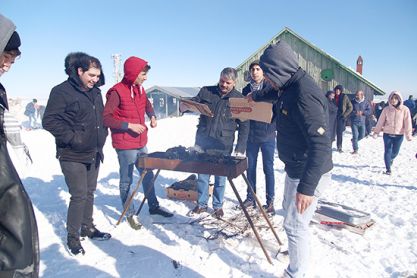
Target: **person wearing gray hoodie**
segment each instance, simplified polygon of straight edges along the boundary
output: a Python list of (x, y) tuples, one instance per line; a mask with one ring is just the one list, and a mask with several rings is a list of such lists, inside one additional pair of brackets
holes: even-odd
[(260, 58), (260, 66), (264, 72), (266, 80), (271, 84), (273, 89), (268, 89), (255, 92), (246, 96), (251, 101), (276, 100), (277, 147), (280, 160), (284, 161), (286, 174), (283, 203), (284, 217), (284, 226), (288, 239), (289, 264), (285, 272), (285, 277), (304, 277), (308, 270), (310, 234), (309, 225), (317, 206), (317, 199), (332, 180), (330, 171), (333, 167), (330, 136), (328, 134), (328, 102), (324, 94), (312, 78), (304, 70), (299, 67), (297, 58), (289, 45), (281, 40), (275, 44), (268, 46)]
[[(4, 87), (0, 83), (0, 190), (0, 277), (27, 277), (36, 278), (39, 274), (39, 245), (37, 224), (31, 201), (22, 183), (9, 155), (6, 142), (7, 140), (4, 125), (4, 114), (6, 109), (8, 110), (7, 94)], [(20, 38), (12, 21), (0, 14), (0, 76), (9, 70), (14, 61), (20, 54), (19, 48), (21, 44)]]

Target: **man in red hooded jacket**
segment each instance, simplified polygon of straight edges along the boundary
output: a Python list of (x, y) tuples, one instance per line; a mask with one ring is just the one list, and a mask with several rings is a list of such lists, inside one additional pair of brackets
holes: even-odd
[[(117, 153), (120, 167), (119, 171), (120, 177), (119, 187), (121, 200), (124, 207), (129, 195), (129, 191), (133, 178), (133, 169), (135, 165), (140, 175), (143, 169), (137, 168), (137, 161), (140, 156), (147, 153), (147, 127), (145, 123), (145, 112), (151, 121), (150, 125), (152, 128), (156, 127), (157, 123), (153, 108), (142, 85), (147, 79), (147, 74), (150, 68), (146, 61), (137, 57), (130, 57), (125, 61), (124, 68), (124, 76), (123, 80), (112, 87), (106, 95), (107, 100), (104, 110), (104, 125), (111, 129), (112, 144)], [(147, 196), (149, 210), (150, 214), (157, 214), (166, 217), (172, 217), (173, 214), (161, 209), (155, 195), (155, 191), (152, 184), (153, 172), (149, 171), (145, 176), (143, 182), (143, 190)], [(129, 225), (136, 230), (140, 229), (141, 225), (135, 214), (135, 210), (132, 203), (128, 209), (126, 214)]]

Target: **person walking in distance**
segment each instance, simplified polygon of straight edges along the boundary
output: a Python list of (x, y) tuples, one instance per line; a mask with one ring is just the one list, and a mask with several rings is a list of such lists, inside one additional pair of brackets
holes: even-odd
[(346, 122), (348, 117), (352, 111), (353, 108), (351, 102), (348, 97), (348, 96), (343, 93), (344, 89), (342, 85), (337, 85), (334, 89), (335, 94), (335, 98), (334, 99), (336, 104), (338, 108), (337, 118), (336, 135), (337, 151), (339, 152), (343, 152), (342, 148), (343, 138), (343, 134), (345, 130), (346, 126)]
[(337, 111), (338, 109), (334, 101), (335, 95), (334, 90), (330, 90), (326, 93), (326, 97), (328, 101), (328, 108), (329, 124), (328, 133), (332, 143), (334, 142), (336, 137), (337, 117)]
[(403, 103), (401, 93), (397, 91), (393, 91), (389, 96), (388, 101), (388, 105), (383, 110), (374, 129), (373, 137), (376, 138), (381, 131), (383, 132), (384, 150), (384, 161), (386, 169), (385, 174), (391, 175), (392, 167), (394, 160), (398, 155), (400, 150), (401, 145), (405, 136), (408, 141), (412, 141), (412, 127), (410, 111)]
[(365, 99), (363, 91), (359, 90), (355, 93), (355, 97), (352, 102), (352, 106), (353, 108), (352, 112), (350, 116), (352, 133), (352, 144), (353, 150), (352, 154), (357, 154), (359, 149), (358, 142), (365, 137), (366, 125), (365, 121), (367, 116), (371, 115), (371, 108), (369, 102)]

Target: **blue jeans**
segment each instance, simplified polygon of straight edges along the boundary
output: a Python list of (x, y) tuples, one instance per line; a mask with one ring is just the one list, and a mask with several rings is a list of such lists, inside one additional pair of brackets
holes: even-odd
[[(119, 185), (120, 195), (123, 207), (125, 208), (125, 203), (131, 193), (130, 190), (133, 179), (133, 170), (135, 166), (141, 176), (143, 169), (137, 167), (137, 161), (140, 156), (147, 153), (147, 147), (142, 148), (138, 149), (123, 150), (117, 149), (116, 150), (118, 157), (120, 169), (119, 170), (120, 180)], [(155, 190), (151, 182), (154, 176), (153, 171), (148, 171), (145, 176), (142, 183), (143, 187), (143, 191), (147, 198), (149, 209), (150, 210), (157, 208), (159, 204), (155, 194)], [(126, 216), (130, 216), (136, 213), (134, 206), (132, 202), (126, 213)], [(153, 188), (149, 191), (150, 186)]]
[(303, 214), (298, 213), (296, 205), (296, 199), (297, 187), (300, 181), (299, 179), (294, 179), (286, 175), (285, 180), (284, 196), (283, 200), (284, 220), (284, 226), (288, 239), (289, 264), (286, 270), (286, 274), (290, 277), (304, 277), (308, 270), (310, 255), (310, 236), (309, 225), (317, 206), (317, 199), (330, 184), (331, 182), (331, 176), (330, 172), (323, 175), (322, 176), (316, 188), (314, 196), (316, 197), (312, 203)]
[(352, 122), (351, 126), (352, 132), (352, 146), (354, 151), (357, 151), (358, 149), (358, 141), (359, 141), (365, 137), (365, 132), (366, 128), (365, 125), (358, 123), (353, 124)]
[(404, 137), (403, 135), (392, 135), (384, 133), (383, 135), (384, 145), (384, 160), (386, 168), (387, 171), (391, 171), (391, 168), (392, 162), (398, 154)]
[(36, 117), (35, 113), (30, 114), (28, 116), (29, 122), (29, 126), (30, 128), (34, 128), (38, 127), (36, 125)]
[[(250, 185), (256, 194), (256, 179), (257, 161), (259, 150), (260, 149), (262, 153), (263, 171), (265, 175), (266, 197), (266, 205), (273, 203), (275, 194), (274, 166), (275, 140), (270, 142), (258, 143), (253, 143), (247, 142), (247, 148), (246, 152), (248, 159), (248, 164), (247, 175)], [(247, 199), (254, 200), (250, 188), (247, 188)]]
[[(197, 180), (198, 202), (198, 207), (207, 207), (209, 196), (209, 181), (210, 175), (204, 174), (199, 174)], [(213, 193), (213, 202), (212, 204), (214, 209), (222, 208), (225, 189), (226, 177), (224, 176), (215, 176), (215, 181)]]

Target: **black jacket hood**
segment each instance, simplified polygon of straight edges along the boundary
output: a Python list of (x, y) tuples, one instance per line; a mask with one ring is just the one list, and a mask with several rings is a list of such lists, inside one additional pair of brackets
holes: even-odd
[(276, 44), (272, 44), (268, 46), (260, 58), (260, 66), (267, 78), (274, 82), (278, 87), (280, 89), (282, 89), (286, 83), (299, 68), (298, 60), (294, 52), (288, 44), (280, 39)]

